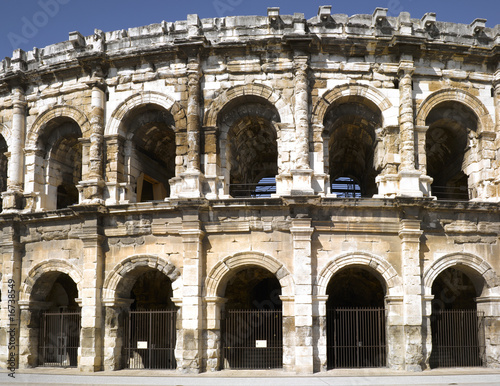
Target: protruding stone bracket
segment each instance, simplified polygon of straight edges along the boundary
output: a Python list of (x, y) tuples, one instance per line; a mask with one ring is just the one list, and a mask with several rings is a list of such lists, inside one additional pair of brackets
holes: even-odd
[(487, 20), (486, 19), (476, 18), (470, 25), (470, 26), (472, 30), (475, 35), (478, 35), (482, 33), (486, 27), (485, 23), (486, 23)]
[(74, 49), (82, 48), (85, 47), (86, 43), (84, 38), (82, 34), (81, 33), (77, 31), (74, 31), (69, 33), (69, 40), (71, 44), (72, 44)]
[(421, 24), (424, 29), (428, 30), (432, 29), (435, 25), (436, 21), (436, 13), (429, 12), (429, 13), (424, 14), (424, 15), (421, 19)]
[(271, 26), (279, 24), (280, 20), (280, 8), (278, 7), (269, 7), (267, 10), (267, 14), (269, 21), (269, 23)]
[(373, 13), (372, 16), (372, 25), (374, 26), (381, 25), (387, 18), (387, 13), (388, 9), (386, 8), (377, 7)]
[(331, 19), (331, 10), (332, 6), (328, 5), (324, 6), (320, 6), (318, 12), (318, 17), (321, 21), (325, 22)]

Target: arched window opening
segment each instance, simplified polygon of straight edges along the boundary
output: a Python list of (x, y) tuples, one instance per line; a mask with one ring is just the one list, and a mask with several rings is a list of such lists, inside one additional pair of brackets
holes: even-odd
[(45, 203), (44, 207), (47, 209), (61, 209), (79, 203), (79, 197), (77, 186), (82, 179), (82, 146), (79, 140), (82, 136), (81, 130), (77, 123), (68, 118), (62, 117), (50, 122), (43, 131), (38, 142), (38, 148), (45, 152)]
[(135, 185), (136, 197), (137, 202), (162, 200), (170, 196), (170, 187), (169, 180), (175, 176), (175, 159), (176, 155), (175, 124), (173, 117), (169, 112), (153, 104), (149, 104), (137, 108), (130, 112), (124, 121), (132, 149), (126, 161), (130, 182)]
[(463, 271), (453, 268), (448, 268), (437, 277), (432, 286), (432, 293), (434, 297), (432, 304), (431, 324), (432, 338), (432, 351), (429, 362), (431, 368), (448, 367), (485, 366), (484, 318), (484, 314), (477, 311), (475, 299), (481, 293), (484, 282), (478, 274), (473, 274), (474, 281)]
[[(40, 310), (39, 318), (33, 317), (28, 327), (39, 333), (38, 366), (61, 367), (76, 367), (78, 363), (78, 351), (80, 344), (81, 311), (78, 302), (78, 289), (73, 280), (66, 274), (55, 272), (49, 272), (42, 276), (35, 285), (32, 292), (34, 301), (47, 306), (45, 310)], [(36, 314), (36, 309), (31, 311)]]
[(324, 124), (326, 137), (324, 141), (328, 146), (328, 169), (333, 188), (338, 186), (340, 197), (346, 197), (342, 187), (337, 185), (342, 181), (335, 181), (339, 177), (348, 177), (357, 183), (360, 197), (370, 197), (377, 193), (377, 186), (375, 180), (378, 173), (374, 166), (374, 153), (376, 144), (375, 129), (381, 127), (382, 123), (381, 113), (373, 103), (363, 99), (357, 101), (339, 101), (332, 105), (325, 116)]
[(124, 367), (134, 369), (173, 369), (177, 367), (175, 355), (176, 337), (176, 318), (177, 310), (171, 299), (173, 294), (172, 282), (164, 273), (151, 269), (137, 269), (127, 280), (128, 284), (133, 284), (130, 290), (130, 310), (123, 317), (123, 329), (117, 329), (123, 331), (125, 357), (123, 359)]
[[(0, 135), (0, 193), (7, 191), (8, 166), (8, 157), (4, 154), (8, 152), (7, 143), (2, 135)], [(0, 209), (2, 205), (2, 199), (0, 194)]]
[(465, 173), (465, 168), (470, 162), (472, 146), (474, 146), (475, 136), (478, 121), (473, 111), (464, 105), (454, 102), (443, 102), (432, 109), (425, 122), (429, 127), (426, 136), (427, 174), (434, 179), (431, 188), (433, 195), (442, 200), (467, 200), (472, 198), (472, 192), (468, 185), (468, 177)]
[(281, 292), (281, 286), (276, 277), (267, 270), (256, 267), (248, 267), (236, 273), (228, 282), (225, 291), (227, 301), (222, 322), (223, 367), (233, 369), (258, 369), (281, 368), (283, 364), (283, 332)]
[(387, 355), (386, 350), (385, 325), (385, 307), (384, 302), (385, 290), (379, 278), (367, 270), (360, 268), (346, 268), (337, 273), (331, 280), (327, 288), (328, 299), (326, 320), (327, 330), (327, 365), (329, 369), (342, 368), (385, 367)]
[(277, 161), (278, 155), (276, 137), (276, 132), (269, 122), (259, 117), (246, 117), (237, 123), (230, 131), (228, 135), (229, 148), (228, 153), (229, 157), (228, 162), (230, 169), (230, 194), (234, 197), (261, 197), (268, 196), (275, 191), (275, 177), (278, 172)]

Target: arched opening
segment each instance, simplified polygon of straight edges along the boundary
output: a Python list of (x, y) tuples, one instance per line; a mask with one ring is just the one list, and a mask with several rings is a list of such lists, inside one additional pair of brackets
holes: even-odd
[(37, 143), (37, 148), (41, 150), (44, 155), (45, 178), (45, 209), (61, 209), (73, 205), (78, 204), (79, 198), (77, 187), (82, 178), (82, 146), (79, 140), (82, 136), (81, 130), (78, 124), (70, 118), (65, 117), (62, 117), (51, 120), (44, 129)]
[(478, 126), (478, 120), (474, 112), (466, 106), (457, 102), (442, 102), (432, 109), (426, 119), (426, 124), (429, 128), (426, 135), (427, 174), (434, 179), (431, 188), (432, 194), (439, 199), (448, 200), (469, 200), (473, 195), (469, 186), (465, 168), (471, 163), (471, 153)]
[(437, 277), (432, 286), (432, 293), (434, 297), (432, 304), (431, 324), (432, 338), (432, 351), (429, 362), (431, 368), (446, 367), (480, 366), (485, 365), (484, 356), (485, 351), (483, 313), (478, 312), (475, 300), (481, 293), (485, 282), (480, 275), (469, 271), (470, 276), (462, 270), (455, 268), (448, 268)]
[(257, 267), (247, 267), (233, 274), (226, 284), (224, 293), (227, 300), (222, 323), (223, 367), (231, 369), (258, 369), (281, 368), (283, 363), (282, 303), (280, 299), (281, 287), (277, 278), (267, 270)]
[[(7, 191), (8, 166), (8, 157), (4, 154), (8, 152), (8, 147), (4, 137), (0, 134), (0, 193)], [(2, 206), (2, 199), (0, 194), (0, 209)]]
[[(175, 349), (176, 341), (176, 318), (177, 310), (171, 299), (173, 292), (171, 279), (160, 271), (142, 267), (130, 272), (122, 286), (121, 291), (130, 302), (130, 308), (125, 314), (118, 318), (124, 332), (124, 351), (123, 366), (132, 369), (176, 369)], [(121, 329), (119, 327), (117, 331), (119, 333)]]
[(222, 165), (229, 179), (229, 194), (233, 197), (267, 197), (276, 192), (276, 176), (278, 172), (278, 157), (277, 134), (273, 124), (279, 121), (279, 115), (276, 108), (260, 97), (246, 96), (233, 101), (224, 108), (220, 115), (220, 126), (223, 133), (222, 137), (221, 151), (223, 152)]
[(48, 272), (38, 279), (32, 291), (32, 303), (39, 305), (44, 308), (30, 310), (35, 316), (31, 318), (29, 327), (39, 334), (38, 365), (46, 367), (76, 367), (80, 343), (81, 311), (78, 301), (78, 290), (76, 284), (68, 274), (57, 272)]
[(327, 304), (327, 365), (328, 369), (341, 368), (385, 367), (387, 355), (386, 350), (385, 325), (385, 307), (384, 302), (385, 290), (378, 275), (362, 268), (354, 267), (343, 269), (333, 276), (327, 288), (328, 299)]
[[(376, 143), (375, 130), (382, 126), (382, 115), (377, 106), (364, 98), (349, 97), (340, 99), (331, 105), (324, 119), (324, 142), (328, 147), (328, 159), (325, 163), (328, 167), (328, 173), (332, 182), (332, 193), (340, 197), (349, 197), (353, 196), (370, 197), (377, 193), (377, 186), (375, 180), (378, 173), (374, 166), (374, 154)], [(355, 189), (349, 189), (350, 184)]]
[(135, 189), (137, 203), (164, 199), (170, 196), (170, 187), (169, 180), (175, 176), (175, 159), (176, 155), (175, 128), (175, 122), (171, 113), (156, 105), (152, 104), (146, 104), (132, 110), (125, 118), (122, 124), (128, 133), (126, 146), (125, 163), (129, 181)]

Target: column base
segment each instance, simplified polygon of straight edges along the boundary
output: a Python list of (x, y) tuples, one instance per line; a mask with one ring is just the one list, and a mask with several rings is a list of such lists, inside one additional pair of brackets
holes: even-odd
[(312, 185), (313, 169), (296, 169), (291, 171), (292, 179), (292, 184), (291, 195), (315, 195), (314, 188), (313, 190)]
[(4, 213), (12, 212), (16, 212), (23, 209), (24, 196), (22, 191), (15, 191), (9, 190), (2, 193), (2, 208)]

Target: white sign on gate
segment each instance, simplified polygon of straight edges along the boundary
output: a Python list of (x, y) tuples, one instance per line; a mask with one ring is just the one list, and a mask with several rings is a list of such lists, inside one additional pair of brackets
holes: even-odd
[(147, 349), (148, 347), (148, 342), (146, 341), (138, 341), (137, 344), (137, 349)]
[(256, 348), (267, 348), (267, 340), (256, 340)]

